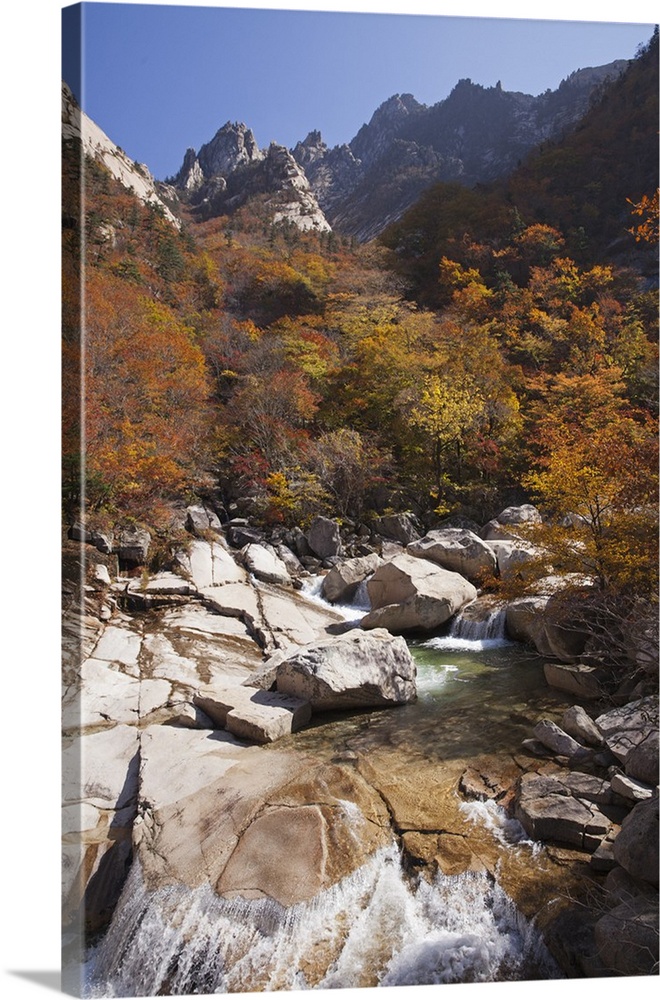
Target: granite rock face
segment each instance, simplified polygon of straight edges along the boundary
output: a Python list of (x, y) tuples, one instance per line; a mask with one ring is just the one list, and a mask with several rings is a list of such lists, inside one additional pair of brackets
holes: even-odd
[(354, 630), (345, 635), (308, 646), (290, 656), (277, 666), (277, 690), (310, 701), (313, 711), (392, 706), (412, 701), (416, 699), (415, 665), (404, 639), (392, 636), (382, 628), (369, 633)]
[(323, 578), (322, 591), (323, 597), (332, 602), (349, 602), (354, 596), (358, 586), (382, 564), (381, 558), (376, 554), (346, 560), (331, 569), (329, 573)]
[(530, 836), (536, 839), (566, 844), (593, 853), (612, 829), (613, 822), (594, 801), (586, 798), (582, 789), (574, 789), (559, 775), (548, 776), (528, 774), (520, 779), (515, 802), (515, 816)]
[(420, 630), (430, 631), (443, 624), (466, 604), (478, 597), (476, 588), (462, 576), (430, 562), (403, 553), (378, 568), (367, 585), (372, 611), (361, 620), (362, 629), (386, 628), (393, 632)]
[(492, 548), (471, 531), (466, 529), (449, 527), (428, 532), (423, 538), (408, 545), (407, 552), (413, 555), (428, 559), (447, 569), (458, 573), (472, 582), (477, 582), (483, 577), (496, 574), (497, 568), (497, 558)]

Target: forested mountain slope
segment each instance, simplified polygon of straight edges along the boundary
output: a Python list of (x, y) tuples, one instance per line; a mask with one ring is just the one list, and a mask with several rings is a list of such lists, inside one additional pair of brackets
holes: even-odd
[(614, 83), (605, 88), (578, 126), (557, 142), (546, 142), (506, 178), (493, 184), (467, 190), (456, 185), (441, 184), (429, 189), (409, 212), (382, 235), (382, 242), (395, 251), (395, 268), (409, 280), (413, 295), (432, 305), (441, 302), (443, 293), (437, 282), (437, 262), (444, 253), (468, 263), (477, 262), (470, 250), (470, 243), (490, 242), (495, 250), (519, 227), (536, 223), (558, 228), (566, 241), (566, 250), (580, 265), (609, 262), (632, 266), (652, 279), (657, 277), (657, 257), (653, 243), (636, 244), (631, 233), (630, 205), (656, 192), (658, 181), (658, 41), (657, 31), (643, 52)]
[[(436, 187), (387, 235), (383, 247), (273, 219), (272, 196), (258, 190), (228, 214), (206, 219), (183, 204), (180, 231), (156, 205), (144, 205), (97, 161), (83, 157), (75, 135), (64, 142), (65, 503), (69, 519), (80, 504), (78, 390), (85, 375), (86, 517), (100, 523), (145, 522), (158, 540), (153, 558), (161, 561), (180, 542), (181, 510), (201, 497), (224, 518), (239, 515), (266, 526), (304, 526), (319, 512), (360, 525), (387, 511), (412, 510), (427, 527), (453, 514), (484, 522), (509, 502), (533, 499), (557, 519), (599, 507), (579, 552), (559, 530), (545, 541), (555, 569), (578, 572), (588, 564), (599, 586), (647, 594), (655, 579), (657, 303), (641, 264), (655, 248), (625, 232), (640, 222), (629, 202), (654, 193), (653, 156), (648, 151), (657, 83), (651, 73), (657, 38), (572, 137), (542, 151), (504, 183), (488, 189)], [(85, 352), (80, 351), (78, 272), (84, 267)], [(615, 232), (628, 246), (625, 268), (608, 260)], [(78, 201), (81, 162), (87, 174), (86, 204)], [(597, 196), (608, 150), (607, 197)]]

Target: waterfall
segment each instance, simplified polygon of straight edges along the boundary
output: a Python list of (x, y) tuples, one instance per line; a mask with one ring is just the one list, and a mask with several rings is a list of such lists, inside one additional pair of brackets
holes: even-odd
[(403, 985), (507, 981), (561, 976), (539, 935), (489, 873), (469, 872), (454, 876), (437, 875), (432, 882), (406, 877), (395, 845), (379, 850), (362, 868), (308, 902), (286, 908), (270, 899), (221, 899), (208, 885), (194, 889), (175, 887), (148, 892), (138, 862), (134, 864), (107, 935), (92, 955), (84, 997), (123, 997)]
[(511, 642), (506, 637), (506, 606), (497, 606), (492, 608), (482, 617), (477, 618), (469, 612), (473, 605), (468, 605), (463, 610), (457, 613), (451, 621), (448, 635), (441, 637), (435, 637), (422, 644), (427, 647), (436, 649), (473, 650), (487, 649), (507, 645)]
[(343, 616), (348, 622), (359, 621), (371, 608), (371, 604), (367, 589), (367, 585), (373, 574), (365, 578), (357, 587), (351, 603), (333, 603), (326, 600), (322, 597), (323, 574), (304, 579), (301, 592), (308, 599)]
[(463, 611), (459, 612), (454, 618), (450, 627), (449, 637), (454, 638), (466, 639), (470, 641), (491, 640), (500, 640), (505, 638), (506, 611), (505, 607), (496, 607), (489, 612), (487, 617), (477, 620), (465, 615)]

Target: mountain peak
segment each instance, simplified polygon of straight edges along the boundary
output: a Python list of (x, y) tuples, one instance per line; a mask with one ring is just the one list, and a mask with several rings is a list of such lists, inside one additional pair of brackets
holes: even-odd
[(102, 163), (109, 173), (127, 189), (132, 191), (143, 203), (158, 207), (169, 221), (178, 227), (180, 223), (159, 196), (154, 179), (146, 166), (133, 160), (103, 132), (99, 126), (81, 109), (68, 85), (62, 82), (62, 136), (65, 141), (79, 141), (85, 154)]

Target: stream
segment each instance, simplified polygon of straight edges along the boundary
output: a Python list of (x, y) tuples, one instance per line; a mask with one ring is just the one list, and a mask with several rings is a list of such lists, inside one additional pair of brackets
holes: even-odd
[[(387, 794), (388, 780), (396, 791), (399, 776), (412, 777), (414, 794), (435, 796), (462, 831), (451, 842), (461, 841), (468, 830), (471, 857), (488, 859), (476, 869), (445, 874), (436, 866), (413, 870), (404, 862), (399, 839), (375, 853), (363, 867), (308, 902), (286, 908), (272, 900), (221, 899), (207, 885), (193, 890), (176, 887), (147, 893), (135, 861), (108, 933), (88, 958), (85, 996), (113, 997), (550, 979), (563, 977), (529, 916), (556, 891), (557, 875), (540, 846), (528, 842), (521, 827), (493, 802), (464, 802), (456, 791), (458, 776), (477, 757), (511, 760), (539, 717), (558, 717), (568, 703), (544, 682), (541, 658), (503, 636), (503, 620), (495, 615), (483, 623), (455, 621), (451, 633), (409, 643), (418, 669), (418, 701), (392, 710), (315, 716), (310, 727), (279, 742), (333, 761), (356, 761), (379, 775)], [(354, 811), (356, 837), (363, 820), (356, 805)], [(343, 610), (348, 621), (361, 610), (355, 606)], [(529, 914), (519, 901), (529, 896)], [(538, 882), (540, 896), (528, 888)], [(279, 753), (279, 744), (266, 751)]]

